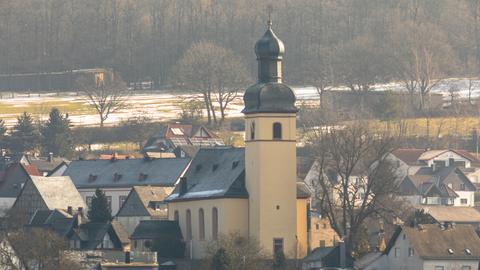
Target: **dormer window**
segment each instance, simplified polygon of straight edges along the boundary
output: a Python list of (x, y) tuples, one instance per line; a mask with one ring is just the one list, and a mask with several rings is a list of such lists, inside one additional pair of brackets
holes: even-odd
[(88, 180), (88, 182), (93, 182), (97, 180), (97, 175), (90, 174)]
[(218, 169), (219, 165), (218, 164), (214, 164), (212, 167), (212, 171), (216, 171)]
[(196, 172), (200, 171), (202, 169), (202, 165), (201, 164), (197, 164), (195, 168)]
[(282, 127), (281, 123), (276, 122), (276, 123), (273, 124), (273, 139), (276, 140), (281, 140), (282, 138)]
[(122, 174), (115, 173), (114, 176), (113, 181), (116, 182), (120, 181), (121, 177), (122, 179)]
[(232, 170), (236, 168), (238, 166), (239, 162), (240, 161), (234, 161), (232, 164)]

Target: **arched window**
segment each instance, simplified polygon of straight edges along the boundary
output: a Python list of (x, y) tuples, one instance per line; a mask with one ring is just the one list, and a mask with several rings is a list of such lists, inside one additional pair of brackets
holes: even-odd
[(280, 140), (278, 139), (282, 139), (282, 127), (281, 123), (276, 122), (276, 123), (273, 124), (273, 139)]
[(175, 210), (174, 215), (174, 219), (175, 221), (179, 221), (179, 214), (178, 210)]
[(212, 237), (215, 241), (218, 237), (218, 209), (214, 207), (212, 210)]
[(204, 215), (204, 211), (203, 209), (199, 209), (199, 239), (201, 240), (205, 240), (205, 228)]
[(255, 139), (255, 123), (256, 122), (252, 121), (250, 127), (250, 139), (253, 140)]
[(188, 209), (186, 212), (186, 239), (187, 241), (192, 239), (192, 230), (191, 215), (191, 211)]

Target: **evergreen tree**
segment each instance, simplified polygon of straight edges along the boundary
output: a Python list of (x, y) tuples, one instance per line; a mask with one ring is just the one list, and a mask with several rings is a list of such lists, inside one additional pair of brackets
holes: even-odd
[(273, 262), (272, 269), (279, 270), (283, 270), (287, 269), (287, 265), (285, 256), (283, 252), (284, 251), (278, 250), (276, 252), (275, 250)]
[(219, 248), (212, 259), (212, 270), (226, 270), (229, 268), (230, 262), (228, 255), (225, 249), (223, 248)]
[(88, 212), (88, 218), (93, 222), (107, 222), (111, 220), (112, 218), (111, 214), (111, 210), (104, 192), (101, 189), (97, 188), (95, 192), (95, 194), (92, 200), (90, 208)]
[(68, 115), (63, 116), (57, 108), (52, 108), (52, 109), (49, 115), (49, 120), (42, 126), (41, 131), (41, 140), (42, 150), (45, 155), (52, 153), (56, 156), (63, 156), (70, 157), (72, 153), (74, 148), (70, 126), (70, 120), (68, 119)]
[(17, 154), (24, 153), (28, 151), (32, 151), (38, 147), (39, 139), (39, 134), (37, 129), (34, 124), (33, 118), (28, 113), (24, 112), (22, 115), (17, 118), (17, 124), (13, 128), (13, 130), (9, 139), (9, 147), (12, 152)]

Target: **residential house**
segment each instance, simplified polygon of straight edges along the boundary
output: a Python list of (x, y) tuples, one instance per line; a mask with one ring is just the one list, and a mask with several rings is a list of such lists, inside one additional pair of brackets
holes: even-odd
[(26, 227), (29, 228), (37, 228), (51, 230), (68, 240), (70, 249), (81, 250), (123, 250), (129, 246), (129, 241), (128, 236), (122, 225), (116, 221), (101, 223), (93, 222), (89, 222), (84, 215), (83, 208), (75, 212), (70, 209), (66, 211), (56, 209), (52, 210), (40, 210), (35, 213)]
[(416, 174), (406, 176), (399, 186), (399, 195), (402, 196), (414, 205), (438, 205), (461, 206), (469, 206), (473, 207), (475, 203), (475, 194), (476, 188), (459, 168), (451, 166), (449, 167), (440, 167), (438, 168), (434, 167), (423, 167), (417, 170)]
[(363, 265), (360, 269), (371, 270), (400, 270), (407, 269), (430, 270), (470, 270), (477, 269), (480, 261), (480, 239), (472, 226), (463, 224), (446, 226), (435, 224), (423, 224), (415, 227), (405, 226), (399, 226), (391, 238), (383, 255), (372, 260), (367, 264)]
[(341, 239), (335, 231), (331, 226), (329, 221), (327, 217), (323, 217), (317, 212), (311, 210), (310, 219), (309, 237), (310, 249), (312, 250), (319, 247), (321, 248), (326, 247), (333, 247), (337, 245), (337, 241)]
[[(161, 241), (169, 240), (168, 242), (173, 245), (174, 242), (181, 243), (183, 239), (181, 231), (179, 225), (177, 221), (165, 220), (142, 220), (135, 229), (133, 233), (130, 237), (131, 241), (131, 247), (132, 251), (150, 251), (150, 249), (153, 245), (156, 240)], [(162, 254), (157, 254), (158, 257), (167, 257)], [(172, 249), (177, 248), (175, 247), (171, 246)]]
[(15, 202), (23, 187), (30, 177), (30, 175), (35, 176), (40, 176), (41, 174), (35, 166), (31, 165), (27, 165), (17, 162), (19, 163), (9, 163), (4, 171), (0, 171), (0, 216), (4, 216), (8, 212)]
[(416, 174), (417, 170), (423, 167), (444, 167), (455, 166), (464, 169), (468, 169), (474, 167), (479, 167), (480, 161), (475, 156), (464, 150), (448, 149), (435, 150), (410, 148), (400, 148), (393, 151), (389, 157), (395, 162), (398, 168), (397, 170), (402, 179), (406, 176)]
[[(181, 154), (183, 146), (208, 147), (225, 146), (224, 141), (202, 125), (180, 124), (174, 124), (169, 124), (162, 126), (158, 132), (148, 139), (143, 149), (143, 152), (172, 152), (178, 148)], [(187, 155), (181, 155), (180, 153), (179, 157), (184, 157)]]
[[(66, 168), (70, 162), (69, 160), (61, 157), (56, 157), (51, 153), (46, 157), (40, 157), (33, 155), (24, 155), (23, 162), (27, 165), (33, 165), (38, 168), (42, 176), (51, 176), (53, 172), (61, 170)], [(58, 173), (57, 176), (61, 176)]]
[(115, 218), (122, 224), (128, 233), (128, 235), (131, 235), (141, 220), (162, 219), (168, 219), (168, 206), (163, 200), (169, 195), (173, 189), (168, 187), (144, 186), (134, 186), (131, 190), (117, 214)]
[(26, 182), (11, 209), (12, 212), (23, 216), (29, 220), (38, 210), (48, 210), (61, 209), (65, 210), (70, 209), (85, 209), (86, 207), (85, 203), (69, 177), (64, 176), (58, 177), (30, 176), (30, 179)]
[(425, 206), (420, 206), (419, 209), (423, 210), (424, 213), (430, 216), (439, 224), (468, 224), (473, 226), (477, 231), (480, 230), (480, 212), (476, 208), (472, 207), (457, 207), (452, 211), (451, 207), (439, 205), (429, 205)]
[(96, 189), (99, 188), (104, 191), (112, 211), (112, 215), (116, 215), (126, 199), (133, 186), (155, 186), (171, 188), (175, 186), (178, 180), (183, 174), (190, 162), (189, 158), (166, 158), (158, 159), (144, 158), (142, 159), (132, 159), (118, 160), (114, 159), (108, 160), (80, 160), (72, 161), (63, 175), (71, 177), (72, 180), (88, 206), (90, 204)]

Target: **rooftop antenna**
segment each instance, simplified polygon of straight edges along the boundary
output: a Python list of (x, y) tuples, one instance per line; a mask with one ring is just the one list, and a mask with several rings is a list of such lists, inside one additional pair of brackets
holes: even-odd
[(269, 29), (270, 27), (271, 29), (272, 24), (272, 20), (271, 18), (273, 11), (273, 6), (274, 5), (270, 4), (268, 5), (267, 6), (268, 20), (267, 24)]

